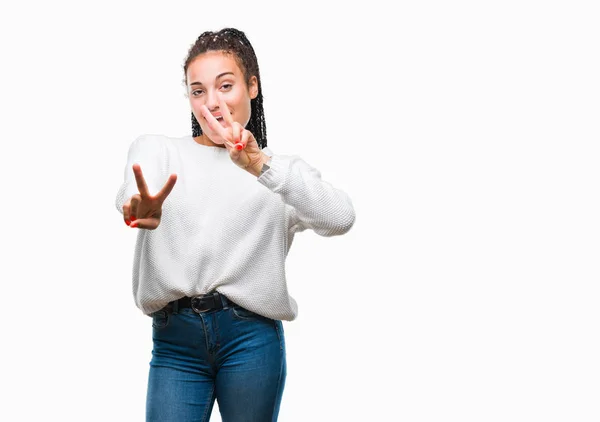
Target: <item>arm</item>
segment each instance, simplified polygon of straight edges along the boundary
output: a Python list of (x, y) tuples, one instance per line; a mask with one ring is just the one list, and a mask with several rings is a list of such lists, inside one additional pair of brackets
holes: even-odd
[[(279, 194), (284, 202), (293, 208), (291, 227), (296, 226), (295, 231), (297, 232), (309, 229), (322, 236), (330, 236), (341, 235), (349, 231), (355, 220), (355, 212), (351, 201), (348, 195), (322, 179), (319, 171), (308, 164), (298, 156), (273, 155), (269, 157), (265, 153), (263, 159), (254, 169), (248, 171), (258, 176), (258, 181), (272, 191)], [(261, 175), (259, 167), (268, 160), (270, 169)]]

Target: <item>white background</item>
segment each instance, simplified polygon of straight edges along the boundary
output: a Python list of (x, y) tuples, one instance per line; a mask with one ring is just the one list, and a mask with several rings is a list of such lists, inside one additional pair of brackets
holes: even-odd
[[(189, 47), (201, 32), (231, 26), (244, 30), (258, 54), (264, 92), (269, 144), (274, 153), (298, 154), (354, 200), (356, 224), (347, 235), (327, 239), (306, 231), (296, 237), (288, 259), (289, 286), (301, 309), (298, 319), (285, 325), (288, 353), (288, 374), (279, 421), (600, 421), (599, 257), (599, 113), (600, 109), (599, 14), (591, 1), (401, 2), (394, 11), (379, 0), (354, 5), (321, 1), (274, 6), (252, 1), (182, 2), (29, 2), (0, 10), (2, 139), (0, 156), (2, 244), (1, 398), (1, 421), (143, 421), (148, 364), (151, 356), (151, 320), (134, 307), (130, 277), (136, 231), (126, 226), (114, 205), (130, 143), (142, 133), (189, 135), (189, 105), (184, 95), (182, 65)], [(219, 421), (217, 406), (212, 421)]]

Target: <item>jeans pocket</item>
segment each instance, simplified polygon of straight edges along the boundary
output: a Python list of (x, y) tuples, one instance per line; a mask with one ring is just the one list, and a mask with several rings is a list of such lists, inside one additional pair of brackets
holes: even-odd
[(244, 320), (263, 319), (264, 317), (239, 305), (236, 305), (231, 308), (232, 312), (232, 314), (235, 319)]
[(152, 314), (152, 325), (154, 329), (160, 329), (164, 328), (168, 325), (169, 319), (170, 318), (168, 312), (164, 310), (160, 310), (155, 312)]

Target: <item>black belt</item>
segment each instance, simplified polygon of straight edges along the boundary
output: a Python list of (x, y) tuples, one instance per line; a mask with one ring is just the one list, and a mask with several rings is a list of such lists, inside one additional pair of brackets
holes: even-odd
[(234, 306), (234, 303), (225, 296), (215, 291), (215, 292), (204, 295), (192, 297), (184, 297), (170, 303), (165, 307), (167, 310), (174, 311), (181, 308), (192, 308), (197, 313), (222, 309), (226, 307)]

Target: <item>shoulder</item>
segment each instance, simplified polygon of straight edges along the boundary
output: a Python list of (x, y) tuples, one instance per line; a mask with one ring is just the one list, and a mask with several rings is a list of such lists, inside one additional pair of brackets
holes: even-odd
[(151, 134), (143, 134), (138, 136), (132, 141), (130, 145), (130, 149), (137, 150), (144, 150), (155, 149), (160, 148), (162, 143), (163, 143), (161, 135)]
[(176, 137), (160, 134), (141, 134), (132, 142), (131, 146), (137, 149), (152, 150), (165, 152), (174, 148), (178, 149), (185, 145), (185, 137)]
[(158, 145), (166, 143), (170, 141), (170, 139), (168, 136), (159, 134), (142, 134), (135, 139), (133, 143), (141, 144), (150, 146), (151, 145)]

